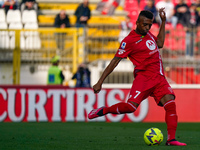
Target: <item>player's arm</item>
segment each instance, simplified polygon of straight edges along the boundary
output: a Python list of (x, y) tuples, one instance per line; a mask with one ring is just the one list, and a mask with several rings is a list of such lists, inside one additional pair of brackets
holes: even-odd
[(159, 15), (162, 21), (162, 22), (160, 26), (159, 32), (157, 36), (157, 42), (158, 48), (162, 48), (164, 44), (165, 36), (165, 29), (166, 15), (164, 9), (166, 8), (160, 8), (159, 11)]
[(104, 71), (101, 76), (97, 83), (93, 86), (94, 93), (98, 93), (101, 89), (103, 82), (107, 76), (111, 73), (121, 60), (123, 58), (118, 57), (114, 57)]

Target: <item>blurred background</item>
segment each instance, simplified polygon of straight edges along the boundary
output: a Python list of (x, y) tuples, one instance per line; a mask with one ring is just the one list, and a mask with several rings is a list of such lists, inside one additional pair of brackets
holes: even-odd
[[(150, 31), (157, 35), (159, 28), (159, 20), (157, 17), (157, 9), (162, 6), (166, 7), (167, 19), (165, 44), (161, 51), (166, 76), (170, 84), (177, 85), (181, 84), (185, 86), (188, 84), (196, 85), (200, 83), (200, 72), (199, 68), (200, 64), (199, 59), (200, 54), (199, 19), (199, 0), (106, 0), (59, 0), (55, 1), (51, 0), (2, 0), (0, 12), (0, 85), (47, 85), (48, 69), (52, 65), (51, 60), (54, 56), (59, 56), (59, 66), (62, 71), (65, 78), (61, 85), (73, 87), (76, 86), (76, 80), (71, 78), (83, 64), (90, 72), (90, 80), (92, 85), (97, 81), (102, 72), (116, 52), (122, 39), (133, 29), (135, 29), (135, 23), (140, 10), (146, 9), (152, 11), (155, 15), (154, 23)], [(123, 60), (112, 74), (106, 79), (105, 84), (111, 87), (122, 84), (132, 84), (133, 78), (132, 74), (134, 67), (128, 60)], [(187, 16), (188, 13), (193, 14), (194, 11), (198, 16), (188, 18), (182, 16)], [(80, 17), (85, 15), (85, 19)], [(186, 22), (191, 22), (190, 26)]]

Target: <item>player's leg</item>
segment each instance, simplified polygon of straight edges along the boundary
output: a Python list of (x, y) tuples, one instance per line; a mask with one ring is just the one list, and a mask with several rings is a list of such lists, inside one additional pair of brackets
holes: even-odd
[[(132, 113), (136, 110), (140, 103), (149, 96), (152, 91), (152, 88), (148, 89), (149, 85), (148, 87), (147, 82), (149, 79), (142, 75), (137, 75), (137, 76), (133, 82), (132, 88), (131, 88), (128, 101), (127, 103), (123, 102), (115, 104), (109, 107), (103, 107), (96, 109), (92, 110), (88, 115), (88, 118), (91, 119), (105, 115), (109, 113), (113, 114), (117, 114)], [(150, 86), (152, 87), (152, 83)]]
[(96, 109), (92, 110), (88, 115), (88, 118), (91, 119), (98, 117), (103, 116), (109, 113), (114, 114), (118, 114), (131, 113), (135, 111), (137, 109), (138, 105), (137, 103), (133, 103), (129, 102), (125, 103), (124, 102), (120, 102), (120, 103), (115, 104), (109, 107), (103, 107)]
[(131, 113), (135, 111), (139, 105), (140, 104), (138, 104), (134, 102), (130, 102), (124, 103), (125, 102), (122, 102), (118, 103), (109, 107), (105, 107), (103, 111), (104, 114), (112, 113), (113, 114), (118, 114)]
[(159, 84), (156, 87), (153, 93), (153, 95), (157, 103), (157, 104), (161, 104), (164, 107), (165, 111), (165, 120), (167, 125), (168, 137), (166, 144), (167, 145), (171, 145), (182, 146), (186, 145), (185, 143), (181, 143), (176, 140), (175, 139), (176, 132), (178, 119), (176, 110), (175, 97), (174, 93), (170, 86), (164, 77), (160, 76), (158, 80), (159, 80)]
[(168, 137), (166, 144), (167, 145), (180, 146), (184, 146), (187, 144), (179, 142), (175, 139), (175, 138), (177, 126), (178, 119), (176, 111), (176, 106), (174, 98), (174, 96), (170, 94), (166, 95), (162, 98), (160, 102), (162, 103), (165, 110), (166, 111), (165, 116), (165, 120), (167, 125)]
[(167, 140), (169, 141), (173, 139), (175, 139), (175, 137), (177, 126), (177, 121), (178, 119), (176, 111), (176, 107), (174, 97), (173, 95), (165, 95), (161, 100), (161, 102), (166, 112), (165, 113), (165, 119), (167, 126), (168, 136)]
[[(142, 89), (138, 89), (138, 86), (132, 86), (131, 90), (130, 91), (129, 98), (127, 102), (128, 103), (122, 102), (118, 103), (113, 105), (109, 107), (103, 107), (96, 109), (92, 110), (88, 115), (88, 118), (91, 119), (105, 115), (109, 113), (113, 114), (117, 114), (132, 113), (136, 110), (140, 103), (149, 96), (152, 91), (152, 89), (145, 90), (143, 91)], [(135, 83), (134, 85), (136, 85)]]

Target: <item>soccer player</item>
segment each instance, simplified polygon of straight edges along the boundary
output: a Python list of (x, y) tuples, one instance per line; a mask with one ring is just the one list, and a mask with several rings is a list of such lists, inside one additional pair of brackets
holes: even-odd
[(175, 138), (177, 126), (177, 117), (175, 101), (175, 95), (172, 89), (166, 79), (164, 74), (162, 60), (159, 52), (159, 48), (162, 48), (164, 44), (165, 34), (165, 29), (166, 15), (164, 9), (166, 8), (160, 8), (159, 13), (162, 23), (161, 23), (158, 35), (156, 37), (149, 31), (153, 23), (153, 14), (149, 11), (145, 10), (141, 11), (136, 22), (136, 30), (132, 30), (128, 36), (123, 39), (117, 52), (114, 57), (104, 71), (97, 83), (93, 87), (94, 93), (100, 92), (103, 82), (107, 76), (111, 73), (121, 60), (128, 57), (135, 66), (134, 73), (135, 78), (131, 89), (128, 101), (125, 104), (124, 102), (118, 103), (109, 107), (103, 107), (93, 110), (88, 114), (88, 118), (91, 119), (105, 115), (109, 113), (116, 114), (133, 113), (137, 108), (141, 102), (149, 96), (153, 97), (158, 105), (164, 107), (166, 112), (165, 116), (165, 120), (167, 125), (168, 137), (166, 145), (183, 146), (187, 144), (179, 142)]

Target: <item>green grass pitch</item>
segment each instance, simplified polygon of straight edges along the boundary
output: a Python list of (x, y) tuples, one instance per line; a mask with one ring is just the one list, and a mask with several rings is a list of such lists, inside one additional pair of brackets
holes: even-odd
[[(177, 140), (188, 143), (186, 147), (165, 146), (166, 136), (167, 136), (166, 125), (165, 123), (116, 123), (94, 122), (69, 122), (63, 123), (59, 122), (53, 123), (35, 123), (0, 123), (0, 150), (65, 150), (130, 150), (153, 150), (157, 149), (162, 150), (200, 150), (200, 123), (179, 123), (177, 131)], [(163, 133), (164, 137), (164, 141), (160, 146), (156, 146), (152, 147), (145, 144), (143, 140), (143, 135), (146, 130), (151, 127), (156, 127), (160, 129)]]

